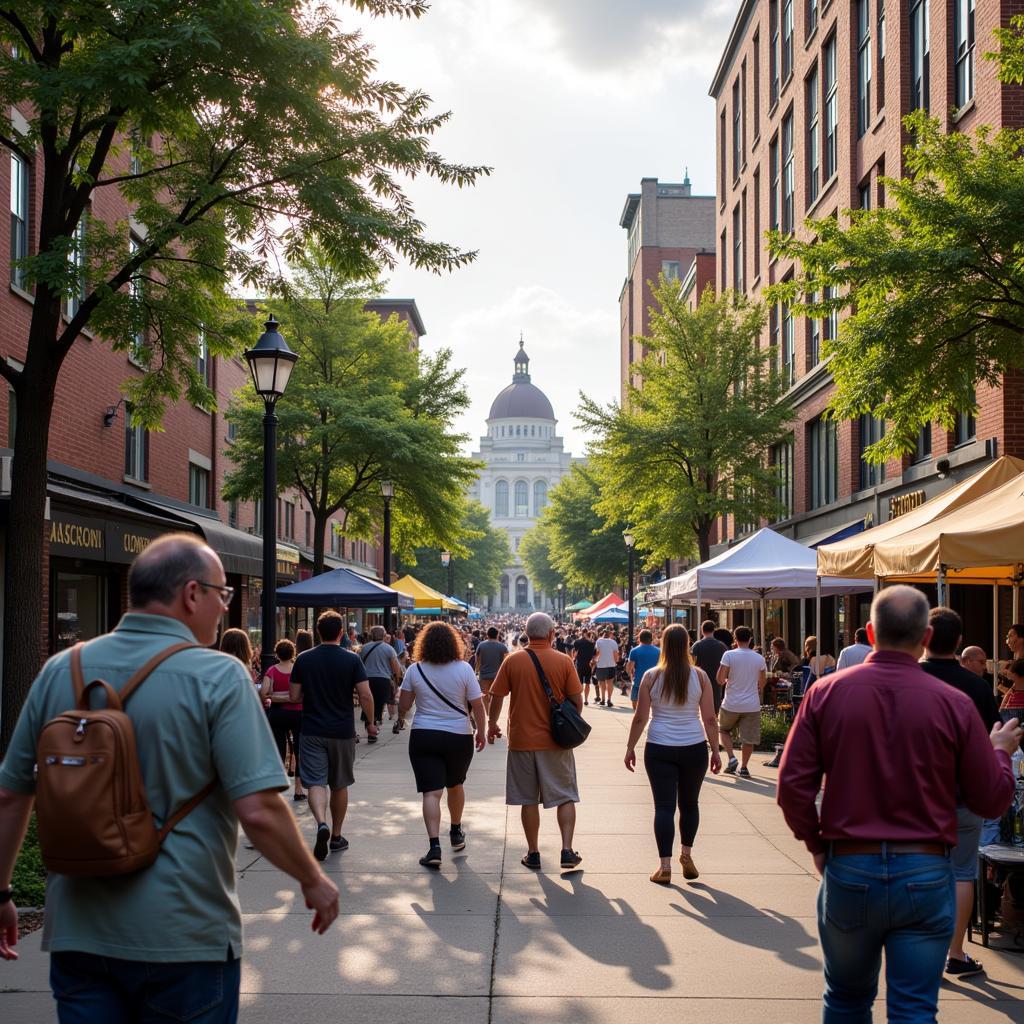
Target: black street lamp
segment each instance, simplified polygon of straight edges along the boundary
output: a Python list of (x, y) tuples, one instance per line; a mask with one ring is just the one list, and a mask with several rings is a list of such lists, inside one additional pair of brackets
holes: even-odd
[(472, 606), (472, 597), (474, 586), (473, 582), (467, 582), (467, 594), (466, 598), (467, 608), (467, 620), (469, 617)]
[[(441, 562), (443, 567), (447, 569), (447, 597), (451, 598), (453, 595), (454, 585), (453, 581), (454, 573), (454, 567), (452, 559), (451, 552), (444, 549), (441, 553)], [(449, 610), (448, 618), (450, 619), (451, 615)]]
[(276, 402), (283, 395), (298, 355), (291, 351), (278, 329), (278, 324), (271, 314), (265, 324), (265, 330), (254, 347), (245, 352), (255, 390), (265, 403), (264, 428), (263, 510), (263, 556), (261, 654), (261, 672), (265, 673), (276, 660), (274, 653), (276, 638), (276, 580), (277, 534), (276, 515), (277, 483), (276, 448), (277, 418), (275, 412)]
[[(391, 562), (392, 558), (391, 541), (391, 501), (394, 495), (394, 484), (388, 478), (380, 481), (380, 488), (384, 504), (383, 533), (382, 541), (383, 551), (383, 566), (384, 586), (391, 588)], [(391, 606), (385, 606), (383, 620), (385, 631), (390, 634), (393, 626), (393, 611)]]
[(564, 613), (562, 606), (563, 604), (563, 583), (558, 583), (556, 587), (556, 614), (560, 623)]
[(627, 649), (632, 649), (634, 635), (633, 631), (634, 625), (634, 550), (635, 538), (631, 530), (627, 528), (622, 534), (628, 551), (627, 587), (628, 613), (628, 624)]

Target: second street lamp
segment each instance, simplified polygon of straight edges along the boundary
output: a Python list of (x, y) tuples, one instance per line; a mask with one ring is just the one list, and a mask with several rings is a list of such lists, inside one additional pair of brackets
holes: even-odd
[(473, 582), (467, 582), (467, 619), (468, 619), (472, 605), (472, 597), (474, 586)]
[(276, 402), (283, 395), (297, 358), (277, 329), (278, 323), (271, 314), (265, 324), (265, 330), (253, 348), (245, 352), (255, 390), (265, 404), (264, 427), (263, 512), (262, 620), (261, 633), (261, 676), (277, 661), (274, 652), (276, 637), (277, 527), (276, 520), (277, 483), (276, 462)]
[(556, 616), (558, 617), (558, 621), (561, 622), (563, 614), (562, 606), (563, 600), (563, 583), (558, 583), (556, 587)]
[[(384, 479), (379, 483), (384, 504), (383, 529), (382, 545), (383, 549), (383, 566), (384, 586), (391, 588), (391, 501), (394, 495), (394, 483), (388, 479)], [(388, 605), (384, 609), (383, 619), (385, 631), (390, 634), (392, 630), (393, 623), (392, 619), (393, 615), (392, 607)]]
[(628, 621), (627, 650), (631, 650), (633, 646), (634, 630), (634, 553), (635, 538), (631, 530), (627, 528), (622, 534), (627, 548), (628, 556), (627, 581)]

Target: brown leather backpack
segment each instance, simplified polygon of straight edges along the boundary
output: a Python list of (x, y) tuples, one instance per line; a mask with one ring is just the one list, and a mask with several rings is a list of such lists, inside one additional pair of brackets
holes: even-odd
[[(159, 652), (136, 672), (119, 692), (99, 678), (85, 685), (81, 662), (82, 643), (76, 644), (69, 655), (76, 706), (44, 724), (37, 743), (36, 815), (42, 858), (48, 871), (77, 877), (101, 877), (128, 874), (152, 865), (170, 831), (215, 789), (215, 779), (168, 818), (160, 830), (155, 827), (139, 765), (133, 724), (122, 706), (157, 666), (177, 652), (198, 646), (184, 641)], [(106, 708), (90, 710), (89, 695), (95, 687), (103, 687), (107, 696)]]

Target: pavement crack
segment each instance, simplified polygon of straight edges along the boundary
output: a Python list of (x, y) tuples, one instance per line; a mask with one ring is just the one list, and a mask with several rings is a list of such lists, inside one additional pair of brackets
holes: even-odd
[(501, 852), (501, 865), (499, 874), (497, 895), (495, 907), (493, 937), (488, 991), (487, 1010), (487, 1024), (493, 1024), (493, 1016), (497, 967), (497, 957), (501, 920), (502, 897), (505, 869), (505, 859), (507, 850), (509, 823), (509, 809), (506, 805), (506, 817), (503, 841)]

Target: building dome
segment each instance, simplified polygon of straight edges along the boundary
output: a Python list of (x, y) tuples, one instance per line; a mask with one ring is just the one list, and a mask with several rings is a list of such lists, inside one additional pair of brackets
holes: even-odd
[(528, 370), (529, 358), (524, 349), (524, 341), (520, 338), (519, 349), (514, 358), (515, 370), (512, 383), (503, 389), (495, 398), (490, 409), (488, 420), (516, 418), (542, 419), (555, 420), (553, 409), (550, 402), (544, 393), (531, 382)]

